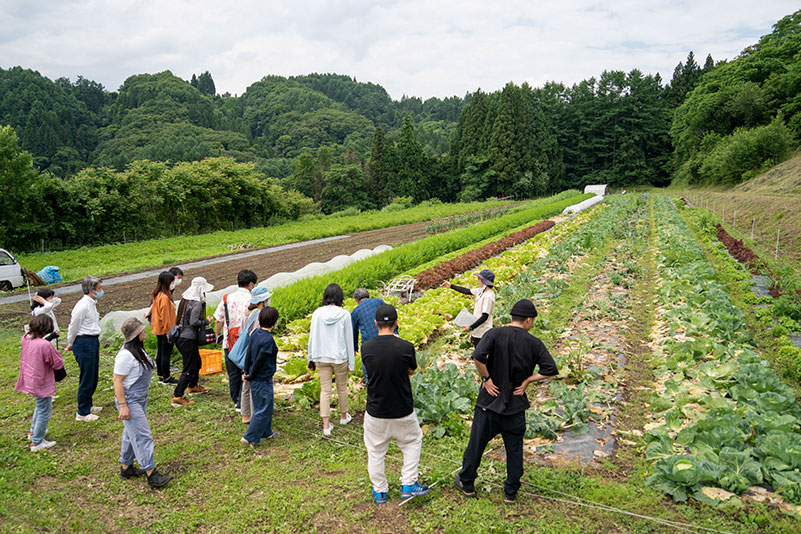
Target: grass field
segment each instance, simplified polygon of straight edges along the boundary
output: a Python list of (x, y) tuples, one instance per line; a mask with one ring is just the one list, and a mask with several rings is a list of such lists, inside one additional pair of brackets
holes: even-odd
[(399, 211), (386, 212), (372, 211), (344, 217), (323, 216), (274, 226), (232, 231), (220, 231), (206, 234), (155, 239), (131, 243), (96, 246), (87, 246), (73, 250), (19, 255), (18, 260), (22, 266), (35, 272), (48, 265), (60, 266), (62, 277), (68, 281), (78, 279), (90, 272), (98, 276), (178, 263), (205, 257), (225, 254), (243, 248), (257, 248), (394, 226), (496, 208), (510, 203), (489, 201), (485, 202), (422, 205)]

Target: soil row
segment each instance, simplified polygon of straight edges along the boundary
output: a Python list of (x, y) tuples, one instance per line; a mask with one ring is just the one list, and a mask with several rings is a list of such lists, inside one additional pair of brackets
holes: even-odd
[(457, 257), (439, 264), (423, 271), (415, 276), (416, 282), (415, 289), (423, 290), (438, 287), (442, 282), (477, 266), (487, 259), (497, 255), (513, 247), (526, 241), (536, 235), (551, 228), (555, 225), (554, 221), (546, 220), (476, 249), (467, 252)]

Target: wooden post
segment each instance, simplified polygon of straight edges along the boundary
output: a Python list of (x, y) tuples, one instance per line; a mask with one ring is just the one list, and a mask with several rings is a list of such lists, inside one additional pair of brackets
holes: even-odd
[(751, 238), (752, 244), (754, 240), (754, 239), (755, 217), (754, 216), (752, 220)]
[(736, 231), (736, 218), (737, 212), (735, 209), (734, 213), (733, 226)]
[(726, 224), (725, 223), (725, 205), (723, 205), (722, 208), (722, 223)]
[(778, 259), (779, 243), (780, 228), (777, 228), (777, 235), (776, 246), (775, 259)]

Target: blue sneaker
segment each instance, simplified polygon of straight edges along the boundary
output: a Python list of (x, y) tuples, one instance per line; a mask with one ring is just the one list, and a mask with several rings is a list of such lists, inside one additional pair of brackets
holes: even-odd
[(401, 485), (401, 498), (408, 498), (414, 496), (421, 496), (427, 494), (429, 491), (429, 487), (422, 485), (416, 482), (412, 485)]
[(385, 504), (387, 501), (387, 492), (377, 492), (373, 489), (371, 488), (372, 497), (377, 504)]

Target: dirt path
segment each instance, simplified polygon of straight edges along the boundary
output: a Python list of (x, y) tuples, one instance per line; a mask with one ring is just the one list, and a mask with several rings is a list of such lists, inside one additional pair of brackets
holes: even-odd
[[(427, 221), (417, 223), (356, 233), (345, 238), (259, 256), (250, 256), (218, 264), (190, 269), (184, 268), (185, 280), (182, 289), (186, 288), (192, 277), (203, 276), (218, 289), (235, 283), (238, 271), (242, 269), (252, 269), (261, 281), (279, 272), (291, 272), (301, 268), (311, 262), (325, 262), (340, 254), (350, 255), (359, 250), (385, 244), (395, 246), (425, 238)], [(113, 310), (127, 310), (143, 308), (149, 305), (151, 292), (155, 285), (155, 277), (151, 279), (141, 279), (109, 286), (97, 306), (101, 316)], [(0, 324), (13, 328), (20, 327), (30, 316), (28, 301), (0, 306)], [(71, 309), (82, 295), (70, 294), (62, 296), (62, 303), (55, 311), (60, 328), (66, 333)]]

